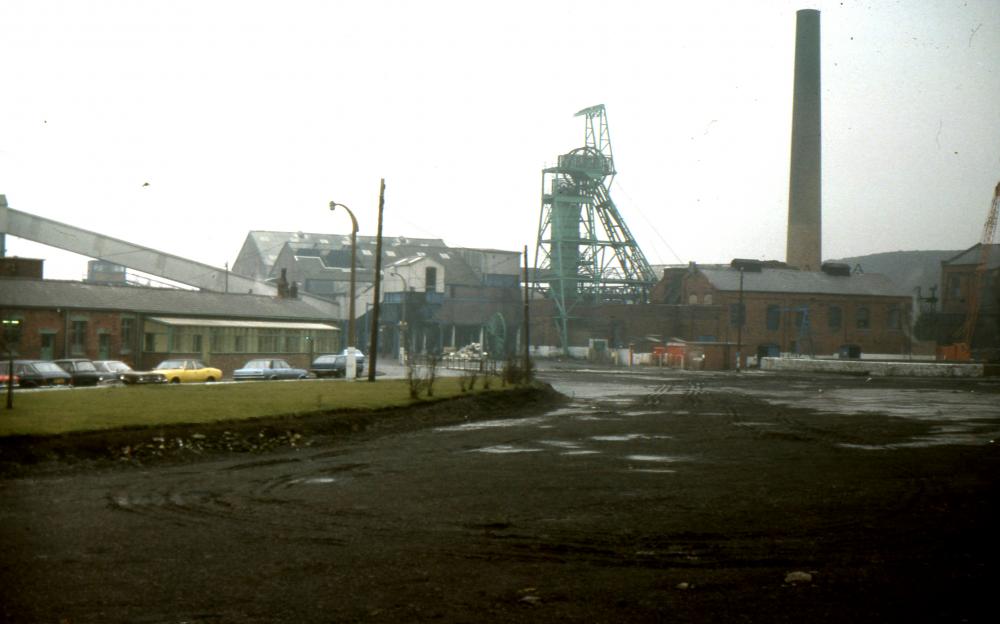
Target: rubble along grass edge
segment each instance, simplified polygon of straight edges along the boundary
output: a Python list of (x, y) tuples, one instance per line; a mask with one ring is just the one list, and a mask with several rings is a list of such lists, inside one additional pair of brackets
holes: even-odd
[(14, 394), (14, 410), (0, 409), (0, 437), (19, 435), (48, 435), (163, 425), (210, 423), (287, 415), (301, 415), (340, 410), (375, 410), (400, 407), (467, 395), (501, 391), (511, 387), (495, 382), (489, 390), (461, 391), (459, 378), (447, 377), (436, 380), (433, 399), (412, 399), (405, 379), (380, 380), (375, 383), (308, 380), (280, 382), (244, 382), (233, 384), (188, 384), (60, 390)]

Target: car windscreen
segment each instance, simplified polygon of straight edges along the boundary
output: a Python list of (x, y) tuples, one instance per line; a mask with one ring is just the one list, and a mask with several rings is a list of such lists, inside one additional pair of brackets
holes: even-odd
[(52, 373), (50, 372), (64, 373), (63, 369), (51, 362), (37, 362), (32, 365), (38, 372)]
[(162, 362), (156, 366), (156, 370), (169, 369), (179, 369), (183, 368), (184, 361), (178, 360), (170, 360)]
[(251, 369), (265, 369), (270, 368), (270, 360), (254, 360), (249, 362), (242, 368)]
[(77, 362), (76, 367), (77, 371), (86, 372), (96, 372), (97, 370), (93, 363), (89, 362)]
[(123, 362), (114, 361), (104, 362), (104, 369), (113, 372), (129, 372), (132, 370), (128, 365)]
[(328, 364), (332, 363), (336, 361), (337, 356), (331, 355), (318, 356), (314, 361), (314, 364)]

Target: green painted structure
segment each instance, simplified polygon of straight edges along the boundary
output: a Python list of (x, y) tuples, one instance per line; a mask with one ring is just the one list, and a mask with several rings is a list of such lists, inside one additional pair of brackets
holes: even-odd
[(605, 107), (602, 103), (579, 111), (576, 115), (585, 118), (585, 145), (559, 156), (557, 166), (543, 169), (542, 203), (539, 222), (535, 258), (535, 288), (555, 301), (557, 314), (555, 321), (558, 327), (564, 351), (568, 349), (568, 325), (572, 322), (574, 307), (586, 303), (645, 303), (656, 277), (611, 198), (610, 186), (616, 174)]

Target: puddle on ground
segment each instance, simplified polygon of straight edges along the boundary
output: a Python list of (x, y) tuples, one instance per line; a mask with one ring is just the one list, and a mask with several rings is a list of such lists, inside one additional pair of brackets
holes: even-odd
[(292, 484), (300, 483), (307, 484), (327, 484), (334, 483), (338, 481), (338, 479), (333, 477), (314, 477), (316, 478), (301, 479), (290, 482)]
[(494, 446), (484, 447), (472, 450), (468, 452), (474, 452), (494, 454), (509, 454), (526, 453), (539, 452), (543, 449), (520, 447), (512, 445), (496, 445)]
[(660, 435), (653, 435), (634, 433), (628, 434), (591, 436), (590, 440), (612, 442), (642, 440), (665, 439), (672, 439), (672, 436)]
[(584, 455), (591, 455), (600, 454), (600, 452), (595, 450), (579, 449), (581, 450), (570, 450), (562, 452), (561, 455), (571, 456)]
[(481, 421), (466, 423), (459, 425), (435, 428), (434, 431), (439, 432), (475, 431), (484, 429), (510, 427), (541, 425), (546, 419), (547, 417), (533, 417), (517, 419), (506, 419)]
[(578, 405), (574, 406), (561, 408), (544, 414), (548, 417), (573, 416), (584, 414), (595, 408), (592, 406), (582, 406)]
[(542, 444), (555, 447), (567, 449), (574, 449), (579, 448), (580, 444), (575, 442), (558, 440), (540, 440), (539, 442)]
[(622, 395), (635, 395), (638, 389), (634, 385), (626, 384), (584, 383), (562, 383), (556, 382), (553, 387), (563, 394), (577, 399), (620, 400), (631, 400), (630, 398), (616, 399)]
[(666, 463), (682, 461), (684, 460), (678, 456), (642, 454), (637, 454), (635, 455), (627, 455), (625, 458), (632, 461), (647, 462), (661, 462)]
[(596, 414), (583, 414), (574, 417), (574, 420), (583, 421), (617, 421), (622, 419), (615, 417), (611, 417), (609, 412), (602, 412), (608, 415), (603, 416)]
[(880, 414), (918, 420), (950, 420), (959, 421), (993, 419), (997, 418), (996, 395), (933, 389), (890, 389), (874, 387), (868, 388), (833, 389), (821, 393), (812, 387), (797, 392), (793, 391), (776, 396), (771, 392), (742, 389), (742, 393), (756, 396), (774, 405), (786, 405), (811, 409), (821, 412), (849, 415)]
[(871, 451), (923, 448), (952, 445), (969, 446), (981, 446), (988, 443), (992, 444), (1000, 436), (1000, 432), (984, 433), (977, 434), (972, 432), (964, 433), (951, 433), (939, 436), (917, 436), (906, 442), (894, 443), (882, 445), (875, 445), (844, 443), (837, 445), (843, 448)]
[(673, 474), (678, 471), (671, 469), (642, 468), (638, 469), (631, 469), (627, 472), (634, 473), (641, 473), (664, 474)]

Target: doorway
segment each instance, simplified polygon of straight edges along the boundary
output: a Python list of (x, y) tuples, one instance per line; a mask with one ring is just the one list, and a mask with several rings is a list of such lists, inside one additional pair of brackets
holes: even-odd
[(55, 332), (40, 332), (40, 349), (39, 358), (45, 360), (55, 360)]

